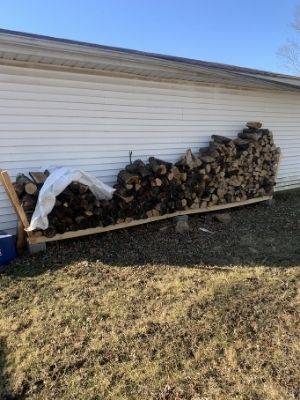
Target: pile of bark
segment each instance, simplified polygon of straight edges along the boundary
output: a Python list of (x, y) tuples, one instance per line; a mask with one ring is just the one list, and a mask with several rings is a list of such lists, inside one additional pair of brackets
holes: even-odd
[[(138, 219), (149, 218), (190, 209), (205, 208), (214, 205), (236, 202), (267, 195), (272, 195), (274, 186), (277, 167), (280, 155), (280, 149), (275, 146), (272, 133), (267, 129), (262, 129), (262, 124), (258, 122), (249, 122), (244, 130), (239, 133), (237, 138), (233, 139), (223, 136), (213, 135), (208, 147), (200, 149), (196, 155), (189, 149), (178, 162), (174, 164), (152, 157), (145, 163), (141, 160), (137, 160), (127, 166), (119, 172), (113, 197), (110, 201), (97, 200), (88, 187), (77, 182), (73, 182), (57, 197), (55, 206), (49, 217), (49, 228), (45, 231), (38, 233), (49, 237), (68, 231), (128, 222)], [(25, 211), (30, 219), (35, 207), (39, 191), (47, 177), (48, 173), (30, 173), (30, 178), (22, 174), (18, 176), (14, 185), (17, 193)]]

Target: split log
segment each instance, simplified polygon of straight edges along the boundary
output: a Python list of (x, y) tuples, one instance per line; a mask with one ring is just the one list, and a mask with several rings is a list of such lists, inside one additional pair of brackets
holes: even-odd
[(57, 232), (54, 226), (50, 225), (44, 232), (44, 234), (47, 238), (51, 238), (55, 236)]
[(147, 178), (147, 177), (152, 175), (151, 171), (148, 169), (142, 160), (136, 160), (131, 164), (126, 166), (126, 171), (133, 174), (138, 174), (142, 179)]
[(248, 140), (253, 141), (258, 141), (261, 137), (262, 135), (260, 133), (254, 132), (249, 132), (245, 130), (244, 130), (238, 134), (238, 136), (239, 138)]
[(125, 170), (121, 170), (118, 175), (118, 180), (122, 185), (122, 183), (129, 184), (133, 184), (138, 183), (140, 182), (140, 178), (137, 174), (133, 174), (128, 172)]
[(24, 211), (29, 212), (34, 211), (36, 205), (36, 201), (35, 197), (30, 195), (26, 193), (26, 194), (22, 196), (21, 200), (21, 204), (24, 210)]
[(248, 128), (259, 129), (262, 127), (262, 123), (261, 122), (257, 122), (249, 121), (251, 122), (247, 122), (246, 125)]
[(15, 181), (13, 184), (15, 190), (18, 197), (21, 198), (21, 197), (24, 193), (24, 188), (23, 186), (18, 184)]
[(249, 140), (243, 139), (241, 139), (240, 137), (233, 140), (234, 143), (239, 149), (246, 150), (249, 148), (250, 142)]
[(28, 182), (25, 186), (24, 188), (26, 193), (30, 195), (34, 195), (37, 191), (37, 186), (32, 182)]
[(38, 187), (42, 186), (45, 182), (48, 176), (50, 176), (46, 174), (48, 173), (42, 172), (29, 172), (29, 174), (34, 182)]
[(226, 145), (230, 143), (232, 139), (229, 138), (224, 136), (216, 135), (212, 135), (212, 139), (214, 142)]
[(192, 153), (191, 149), (188, 149), (186, 152), (176, 164), (177, 167), (179, 167), (192, 170), (193, 169), (198, 167), (202, 164), (201, 160)]
[(156, 158), (154, 157), (150, 157), (149, 160), (149, 165), (151, 169), (155, 175), (165, 175), (170, 168), (172, 167), (172, 163), (167, 162)]
[(18, 193), (22, 192), (26, 192), (29, 195), (34, 195), (37, 191), (37, 185), (25, 175), (23, 174), (21, 174), (17, 176), (15, 184), (15, 188)]

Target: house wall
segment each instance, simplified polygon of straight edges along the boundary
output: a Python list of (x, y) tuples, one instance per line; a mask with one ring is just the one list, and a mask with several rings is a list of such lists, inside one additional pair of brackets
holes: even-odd
[[(13, 179), (18, 172), (27, 172), (53, 165), (75, 166), (91, 173), (108, 184), (114, 184), (117, 172), (129, 162), (129, 151), (133, 151), (133, 159), (155, 156), (174, 161), (189, 147), (196, 151), (202, 146), (206, 146), (212, 134), (220, 134), (234, 137), (248, 120), (260, 120), (267, 127), (273, 130), (276, 144), (280, 146), (283, 154), (278, 177), (278, 189), (300, 187), (300, 93), (283, 91), (251, 91), (213, 87), (203, 87), (191, 84), (168, 83), (110, 77), (4, 66), (0, 66), (0, 168), (8, 170)], [(16, 217), (4, 191), (0, 186), (0, 229), (14, 229)]]

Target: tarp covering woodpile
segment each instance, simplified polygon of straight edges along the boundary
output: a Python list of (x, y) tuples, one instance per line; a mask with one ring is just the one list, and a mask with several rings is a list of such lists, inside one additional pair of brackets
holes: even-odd
[[(48, 216), (49, 225), (47, 229), (41, 230), (37, 233), (50, 238), (59, 233), (84, 229), (91, 227), (106, 226), (173, 213), (177, 211), (208, 208), (214, 205), (238, 202), (267, 195), (272, 195), (275, 184), (277, 168), (280, 156), (280, 149), (274, 145), (272, 132), (268, 129), (263, 129), (260, 122), (248, 122), (246, 128), (241, 131), (235, 139), (217, 135), (212, 135), (208, 148), (202, 148), (195, 154), (189, 149), (175, 164), (152, 157), (146, 163), (141, 160), (135, 160), (119, 172), (116, 183), (114, 187), (115, 191), (111, 199), (99, 199), (89, 186), (77, 181), (73, 181), (56, 196), (55, 204)], [(31, 173), (31, 178), (21, 174), (17, 177), (14, 186), (23, 207), (30, 221), (36, 207), (40, 192), (47, 178), (48, 173)]]

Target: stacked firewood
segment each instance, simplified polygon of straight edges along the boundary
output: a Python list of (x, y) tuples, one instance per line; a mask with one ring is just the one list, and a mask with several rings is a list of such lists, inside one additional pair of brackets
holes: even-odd
[[(263, 129), (260, 122), (248, 122), (246, 128), (241, 131), (235, 139), (217, 135), (213, 135), (208, 147), (200, 149), (198, 154), (193, 154), (191, 150), (187, 150), (180, 160), (174, 164), (152, 157), (145, 163), (141, 160), (135, 160), (118, 173), (114, 196), (110, 201), (97, 200), (88, 187), (77, 182), (73, 182), (57, 197), (55, 206), (49, 216), (49, 228), (41, 233), (49, 237), (72, 230), (85, 229), (89, 227), (104, 226), (132, 221), (138, 219), (150, 218), (185, 210), (209, 207), (215, 205), (243, 201), (252, 198), (272, 195), (275, 182), (276, 172), (280, 155), (280, 149), (275, 146), (272, 133), (267, 129)], [(21, 202), (30, 219), (35, 207), (39, 191), (48, 174), (30, 173), (31, 179), (24, 175), (18, 176), (14, 185)]]
[[(84, 229), (101, 225), (102, 212), (105, 205), (104, 201), (100, 202), (90, 190), (88, 186), (78, 182), (72, 182), (64, 191), (57, 196), (54, 208), (48, 216), (49, 222), (49, 228), (42, 233), (46, 236), (52, 237), (59, 233), (63, 233), (67, 231), (74, 230)], [(29, 172), (31, 179), (23, 174), (17, 176), (16, 181), (13, 185), (29, 221), (31, 220), (38, 198), (39, 192), (45, 181), (49, 175), (48, 170), (43, 173)], [(109, 218), (108, 224), (112, 222)], [(41, 234), (41, 230), (37, 233)]]

